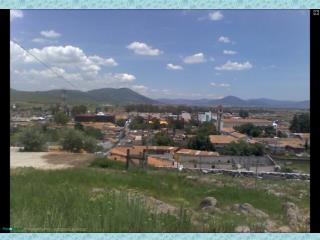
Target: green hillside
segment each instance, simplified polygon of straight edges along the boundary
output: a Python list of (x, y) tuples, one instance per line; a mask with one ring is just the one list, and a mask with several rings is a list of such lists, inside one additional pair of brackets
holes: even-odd
[[(76, 90), (65, 90), (66, 103), (71, 104), (110, 104), (114, 105), (137, 104), (151, 104), (157, 102), (139, 94), (127, 88), (122, 88), (118, 89), (112, 88), (105, 88), (103, 89), (98, 89), (85, 92), (80, 91)], [(12, 89), (11, 88), (10, 95), (11, 102), (37, 103), (46, 104), (51, 104), (60, 102), (63, 95), (63, 90), (37, 91), (23, 91)]]

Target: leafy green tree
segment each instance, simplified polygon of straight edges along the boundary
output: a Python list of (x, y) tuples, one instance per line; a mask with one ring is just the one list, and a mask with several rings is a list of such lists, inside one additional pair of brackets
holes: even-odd
[(249, 112), (245, 110), (242, 110), (242, 108), (239, 112), (239, 116), (243, 118), (248, 118), (249, 116)]
[(215, 151), (215, 147), (214, 146), (211, 142), (209, 136), (202, 134), (198, 134), (194, 137), (193, 137), (188, 141), (187, 146), (189, 148), (196, 150), (213, 151)]
[(92, 153), (97, 151), (98, 147), (97, 142), (98, 144), (97, 140), (92, 137), (86, 137), (83, 142), (83, 149), (87, 152)]
[(300, 114), (295, 114), (291, 122), (290, 129), (291, 132), (302, 133), (309, 133), (310, 131), (310, 114), (308, 113), (304, 113)]
[(102, 140), (104, 136), (104, 135), (101, 130), (93, 127), (87, 126), (89, 127), (85, 127), (84, 129), (84, 133), (89, 136), (94, 138), (95, 139)]
[(85, 114), (87, 111), (87, 106), (83, 105), (75, 105), (77, 106), (73, 106), (71, 110), (72, 117), (73, 116), (75, 116), (81, 114)]
[(39, 151), (43, 151), (45, 143), (45, 139), (44, 136), (39, 129), (31, 128), (25, 128), (20, 134), (19, 132), (18, 141), (24, 147), (24, 151), (35, 151), (35, 152)]
[(174, 145), (174, 143), (172, 139), (167, 133), (163, 132), (160, 132), (156, 134), (155, 135), (152, 141), (153, 143), (154, 144), (160, 146), (169, 146)]
[(84, 131), (84, 127), (80, 122), (76, 122), (74, 126), (74, 129), (82, 131)]
[(82, 148), (83, 149), (85, 137), (84, 135), (81, 131), (72, 129), (66, 129), (62, 138), (60, 141), (61, 141), (62, 148), (65, 150), (73, 152), (80, 152)]
[(217, 132), (216, 128), (214, 124), (209, 122), (205, 122), (201, 124), (198, 129), (197, 134), (202, 135), (208, 136), (210, 135), (217, 134)]
[(254, 144), (250, 144), (244, 141), (240, 141), (238, 142), (233, 142), (224, 147), (220, 152), (225, 155), (230, 155), (245, 156), (249, 156), (253, 155), (260, 156), (264, 154), (264, 147), (263, 145), (258, 143)]
[(54, 122), (57, 124), (62, 125), (66, 125), (69, 121), (70, 120), (68, 116), (65, 113), (61, 112), (57, 112), (54, 116)]
[(124, 127), (126, 122), (126, 119), (120, 119), (116, 120), (116, 125), (121, 126), (119, 127)]

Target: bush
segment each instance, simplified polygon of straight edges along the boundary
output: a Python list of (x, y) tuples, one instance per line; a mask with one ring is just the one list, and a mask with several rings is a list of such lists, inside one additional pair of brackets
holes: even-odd
[(83, 142), (83, 149), (88, 152), (91, 153), (93, 153), (97, 151), (98, 147), (97, 142), (98, 141), (91, 137), (86, 137)]
[(209, 136), (205, 135), (197, 134), (199, 135), (197, 135), (189, 140), (187, 145), (189, 149), (190, 148), (196, 150), (213, 151), (215, 151), (215, 147), (214, 146), (211, 142)]
[(290, 126), (290, 130), (291, 132), (302, 133), (309, 133), (310, 131), (310, 114), (308, 113), (304, 113), (302, 114), (295, 114), (292, 121)]
[(72, 129), (66, 129), (64, 134), (61, 140), (61, 144), (63, 149), (68, 151), (75, 152), (80, 152), (84, 145), (85, 136), (84, 135), (81, 131)]
[(172, 139), (167, 133), (164, 132), (160, 132), (156, 134), (155, 135), (152, 141), (153, 143), (154, 144), (158, 146), (169, 146), (174, 144), (173, 140)]
[(68, 116), (65, 113), (61, 112), (57, 112), (54, 116), (54, 122), (57, 124), (61, 125), (65, 125), (70, 120)]
[(104, 135), (101, 130), (93, 127), (87, 126), (89, 127), (85, 127), (84, 129), (84, 133), (89, 136), (96, 139), (101, 140), (103, 139)]
[(39, 129), (29, 128), (22, 130), (18, 137), (18, 142), (24, 147), (24, 151), (43, 151), (45, 143), (45, 139), (44, 136)]
[(222, 150), (221, 151), (222, 154), (227, 155), (247, 156), (256, 155), (254, 156), (259, 156), (264, 155), (264, 147), (263, 145), (258, 143), (252, 144), (250, 144), (244, 141), (241, 141), (237, 142), (233, 142), (228, 145)]
[(125, 163), (120, 161), (112, 160), (105, 158), (98, 158), (94, 160), (90, 165), (92, 167), (108, 168), (117, 169), (124, 169), (126, 168), (126, 164)]

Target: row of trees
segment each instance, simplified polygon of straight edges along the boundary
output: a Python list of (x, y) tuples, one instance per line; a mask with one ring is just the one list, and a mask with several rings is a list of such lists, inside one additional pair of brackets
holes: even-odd
[(232, 142), (219, 151), (219, 153), (220, 153), (224, 155), (230, 155), (245, 156), (249, 156), (253, 155), (258, 156), (264, 155), (265, 150), (264, 145), (258, 143), (252, 144), (250, 144), (244, 141), (240, 141), (236, 142)]
[(74, 152), (79, 152), (82, 150), (84, 150), (91, 153), (99, 150), (98, 141), (102, 139), (103, 135), (101, 131), (98, 129), (76, 125), (75, 129), (69, 128), (56, 129), (50, 128), (46, 125), (40, 127), (26, 128), (14, 133), (11, 137), (11, 143), (14, 144), (19, 145), (24, 147), (24, 151), (44, 151), (48, 142), (57, 142), (61, 145), (64, 150)]

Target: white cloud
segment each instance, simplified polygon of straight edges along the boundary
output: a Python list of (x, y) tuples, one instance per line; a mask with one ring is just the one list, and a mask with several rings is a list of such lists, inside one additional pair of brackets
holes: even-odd
[(218, 84), (213, 82), (209, 84), (214, 87), (230, 87), (230, 84), (226, 83), (222, 83)]
[(11, 21), (17, 18), (23, 18), (24, 15), (22, 11), (20, 10), (10, 10), (10, 21)]
[(218, 40), (219, 42), (226, 43), (230, 43), (231, 42), (229, 38), (224, 36), (220, 36)]
[[(83, 87), (87, 89), (92, 89), (102, 87), (113, 87), (126, 86), (134, 81), (136, 77), (129, 73), (106, 73), (102, 70), (103, 66), (116, 66), (117, 64), (113, 58), (105, 58), (95, 55), (91, 56), (87, 56), (82, 49), (72, 46), (50, 46), (42, 48), (38, 48), (28, 49), (29, 52), (51, 67), (50, 69), (46, 68), (22, 49), (15, 43), (11, 41), (10, 43), (11, 59), (11, 70), (13, 86), (24, 87), (22, 88), (33, 90), (37, 89), (42, 90), (53, 84), (62, 88), (66, 87), (70, 87), (62, 78), (56, 75), (61, 75), (66, 79), (71, 81), (74, 85)], [(31, 87), (27, 84), (33, 84)]]
[(223, 50), (223, 54), (228, 55), (233, 55), (237, 54), (237, 52), (232, 50)]
[(118, 73), (112, 76), (114, 77), (114, 78), (120, 82), (131, 82), (135, 80), (136, 78), (135, 76), (130, 74), (124, 73)]
[(196, 54), (189, 56), (188, 56), (183, 59), (184, 63), (189, 64), (195, 64), (202, 63), (206, 61), (205, 57), (203, 53), (196, 53)]
[[(95, 55), (93, 56), (88, 56), (84, 53), (82, 49), (69, 45), (65, 46), (49, 46), (42, 48), (35, 48), (29, 49), (30, 53), (46, 63), (51, 66), (61, 67), (65, 68), (69, 68), (74, 71), (82, 71), (92, 75), (96, 75), (101, 69), (101, 66), (116, 66), (119, 64), (112, 58), (103, 58)], [(29, 64), (38, 63), (36, 59), (28, 54), (13, 42), (11, 42), (11, 61), (15, 62), (18, 61), (21, 63)]]
[(33, 41), (31, 42), (42, 44), (52, 44), (57, 42), (58, 41), (49, 39), (41, 38), (35, 38), (31, 40)]
[(183, 68), (183, 67), (179, 65), (175, 65), (171, 63), (167, 64), (167, 69), (172, 70), (182, 70)]
[(62, 35), (61, 34), (53, 30), (49, 30), (47, 31), (41, 31), (40, 34), (45, 37), (48, 38), (58, 38)]
[(214, 12), (210, 12), (209, 15), (209, 19), (213, 21), (218, 21), (222, 19), (223, 19), (224, 16), (223, 15), (220, 11), (212, 11)]
[(110, 66), (118, 66), (118, 63), (112, 58), (107, 58), (107, 59), (100, 57), (96, 55), (92, 56), (91, 56), (88, 58), (99, 65)]
[(222, 66), (218, 66), (214, 68), (217, 70), (224, 71), (234, 71), (247, 70), (252, 68), (253, 67), (251, 63), (247, 61), (243, 63), (233, 62), (229, 60), (224, 64)]
[(139, 42), (133, 42), (127, 46), (127, 48), (134, 51), (134, 53), (139, 54), (137, 55), (142, 55), (157, 56), (163, 53), (161, 50), (154, 48), (150, 46), (145, 43)]
[(149, 88), (143, 85), (133, 85), (131, 88), (135, 91), (139, 93), (146, 94), (148, 93), (146, 92), (150, 89)]

